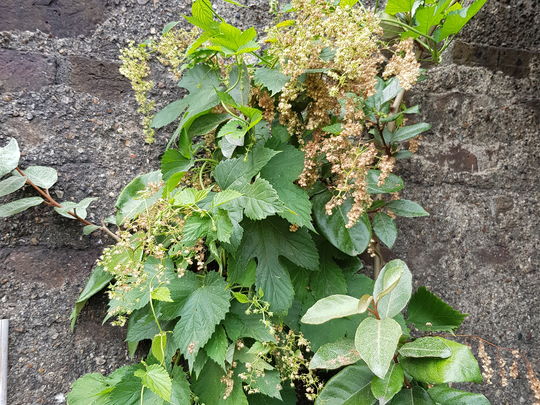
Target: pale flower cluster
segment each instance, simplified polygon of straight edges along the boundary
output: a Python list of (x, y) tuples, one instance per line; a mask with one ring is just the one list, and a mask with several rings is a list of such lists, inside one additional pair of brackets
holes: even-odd
[(383, 78), (388, 78), (395, 75), (399, 80), (400, 85), (403, 89), (408, 90), (416, 83), (420, 75), (420, 64), (417, 59), (414, 48), (414, 42), (412, 38), (410, 38), (399, 42), (395, 45), (394, 54), (388, 62), (383, 73)]

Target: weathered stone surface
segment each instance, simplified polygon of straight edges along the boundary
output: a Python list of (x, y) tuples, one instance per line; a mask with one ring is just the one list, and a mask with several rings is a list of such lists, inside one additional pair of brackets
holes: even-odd
[(119, 72), (119, 64), (86, 57), (73, 56), (69, 58), (70, 65), (69, 84), (74, 90), (85, 92), (99, 96), (99, 97), (117, 99), (126, 94), (131, 88), (129, 81), (124, 78)]
[[(484, 11), (460, 37), (464, 47), (453, 50), (454, 62), (437, 67), (408, 95), (410, 103), (420, 103), (424, 120), (434, 124), (413, 159), (399, 163), (407, 187), (404, 197), (420, 202), (432, 215), (423, 219), (398, 219), (400, 236), (393, 252), (385, 251), (386, 257), (400, 257), (407, 261), (418, 285), (424, 284), (470, 316), (460, 333), (481, 336), (502, 346), (521, 348), (540, 371), (539, 303), (538, 194), (540, 91), (538, 56), (538, 0), (489, 0)], [(18, 13), (27, 2), (10, 0), (0, 3), (0, 27), (17, 14), (21, 20), (11, 33), (0, 35), (0, 46), (21, 54), (36, 55), (59, 62), (53, 79), (31, 88), (26, 84), (33, 76), (19, 75), (9, 80), (21, 83), (18, 95), (0, 94), (0, 145), (11, 135), (17, 138), (23, 150), (22, 165), (43, 164), (58, 168), (60, 178), (52, 193), (59, 200), (79, 200), (88, 196), (99, 197), (90, 210), (90, 218), (98, 220), (110, 214), (118, 191), (135, 175), (155, 169), (170, 131), (160, 131), (156, 145), (144, 145), (133, 97), (115, 80), (118, 49), (130, 39), (142, 40), (188, 11), (189, 3), (170, 0), (139, 2), (135, 0), (86, 1), (84, 7), (95, 7), (96, 19), (84, 26), (85, 13), (79, 15), (80, 27), (68, 27), (70, 37), (85, 29), (86, 37), (65, 39), (14, 30), (39, 28), (39, 21), (29, 28), (22, 23), (37, 18), (31, 7), (27, 16)], [(127, 362), (122, 330), (101, 324), (107, 302), (103, 297), (93, 300), (81, 316), (75, 335), (68, 331), (70, 308), (90, 271), (94, 259), (110, 240), (101, 234), (82, 238), (79, 224), (54, 214), (45, 205), (0, 222), (0, 317), (11, 318), (9, 405), (58, 404), (72, 382), (86, 372), (107, 372)], [(247, 8), (236, 8), (224, 2), (218, 2), (219, 12), (236, 25), (261, 27), (271, 23), (267, 0), (250, 0)], [(503, 389), (498, 385), (469, 387), (484, 392), (494, 405), (531, 404), (534, 400), (523, 377)], [(47, 7), (81, 7), (82, 1), (54, 0)], [(516, 53), (531, 57), (518, 68)], [(170, 92), (162, 98), (173, 98), (174, 82), (165, 83)], [(22, 191), (17, 197), (31, 195), (31, 191)]]
[(481, 66), (486, 67), (493, 71), (501, 71), (505, 74), (519, 78), (527, 77), (530, 71), (530, 64), (535, 55), (540, 55), (540, 53), (536, 54), (530, 51), (508, 48), (503, 48), (491, 46), (477, 45), (468, 44), (460, 41), (457, 41), (453, 49), (453, 59), (455, 63), (471, 66)]
[(33, 31), (38, 30), (60, 37), (67, 37), (88, 34), (95, 28), (96, 24), (103, 20), (106, 0), (3, 0), (0, 4), (0, 31), (19, 30)]
[(0, 49), (0, 92), (26, 90), (37, 90), (43, 87), (54, 83), (56, 74), (56, 65), (54, 57), (52, 57), (36, 53), (23, 52), (9, 49)]

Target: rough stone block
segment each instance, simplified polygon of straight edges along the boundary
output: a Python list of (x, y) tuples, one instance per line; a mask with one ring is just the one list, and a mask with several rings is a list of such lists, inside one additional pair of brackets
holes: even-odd
[(3, 0), (0, 4), (0, 31), (22, 30), (33, 31), (39, 30), (60, 37), (68, 37), (87, 34), (93, 30), (97, 24), (103, 20), (106, 2), (101, 0)]
[(68, 81), (72, 88), (78, 91), (86, 92), (103, 98), (110, 99), (118, 98), (130, 90), (130, 83), (118, 72), (119, 64), (111, 62), (76, 56), (69, 57), (70, 67), (70, 72)]
[(0, 49), (0, 92), (9, 91), (32, 90), (37, 90), (43, 87), (54, 83), (56, 75), (56, 64), (54, 58), (36, 53), (30, 53), (8, 49)]

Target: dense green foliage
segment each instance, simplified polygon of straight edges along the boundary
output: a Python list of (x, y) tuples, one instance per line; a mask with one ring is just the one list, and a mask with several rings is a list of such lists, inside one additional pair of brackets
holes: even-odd
[[(0, 183), (0, 197), (30, 184), (42, 195), (0, 205), (0, 217), (9, 216), (46, 201), (61, 215), (83, 221), (85, 234), (101, 230), (113, 235), (118, 242), (105, 250), (72, 312), (72, 327), (88, 299), (108, 286), (109, 306), (107, 318), (119, 325), (127, 324), (127, 344), (133, 355), (142, 341), (147, 353), (138, 364), (120, 368), (108, 376), (88, 374), (76, 381), (67, 399), (70, 405), (191, 404), (292, 404), (301, 398), (320, 404), (486, 404), (485, 396), (454, 390), (448, 383), (483, 381), (478, 364), (468, 347), (432, 333), (455, 331), (466, 317), (423, 287), (413, 292), (412, 273), (401, 259), (383, 263), (379, 244), (392, 248), (397, 238), (396, 217), (423, 217), (429, 214), (417, 203), (400, 197), (405, 182), (392, 172), (397, 161), (415, 153), (418, 136), (431, 129), (428, 123), (408, 123), (420, 109), (403, 103), (403, 92), (418, 80), (424, 50), (435, 62), (451, 40), (486, 1), (478, 0), (466, 9), (453, 0), (389, 0), (380, 30), (380, 10), (368, 10), (354, 1), (328, 2), (297, 1), (283, 11), (297, 19), (286, 19), (269, 31), (266, 50), (253, 27), (243, 31), (223, 21), (208, 0), (195, 0), (187, 21), (196, 27), (189, 35), (179, 29), (176, 21), (164, 27), (163, 38), (190, 37), (189, 43), (177, 43), (181, 61), (173, 66), (187, 95), (163, 107), (151, 121), (153, 129), (176, 125), (158, 170), (137, 177), (121, 191), (111, 223), (118, 228), (116, 233), (85, 220), (92, 198), (59, 204), (46, 196), (58, 177), (53, 169), (36, 166), (18, 170), (20, 154), (15, 139), (0, 150), (0, 175), (13, 174)], [(348, 39), (329, 37), (344, 24), (356, 29), (350, 37), (365, 35), (357, 50)], [(140, 52), (162, 47), (146, 43), (133, 47), (138, 62), (149, 59)], [(365, 258), (375, 271), (374, 281), (362, 273), (363, 261), (358, 256)], [(307, 52), (291, 60), (297, 41)], [(148, 89), (138, 81), (137, 88), (143, 93)], [(394, 54), (385, 60), (382, 50)]]

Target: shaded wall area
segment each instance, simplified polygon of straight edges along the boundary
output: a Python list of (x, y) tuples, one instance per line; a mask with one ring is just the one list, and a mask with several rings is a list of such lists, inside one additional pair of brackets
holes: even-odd
[[(411, 102), (420, 103), (425, 119), (434, 125), (417, 155), (400, 169), (407, 183), (406, 197), (420, 202), (432, 215), (426, 219), (399, 221), (401, 236), (394, 252), (384, 252), (388, 258), (401, 256), (415, 273), (417, 284), (424, 284), (470, 315), (462, 333), (481, 335), (498, 344), (523, 349), (540, 370), (540, 341), (538, 229), (538, 201), (540, 40), (538, 0), (491, 0), (446, 56), (445, 63), (431, 71), (429, 78), (408, 95)], [(155, 169), (168, 134), (161, 133), (155, 146), (145, 145), (129, 84), (118, 74), (118, 50), (131, 39), (141, 39), (157, 33), (164, 24), (187, 12), (189, 2), (140, 0), (6, 0), (0, 6), (0, 143), (14, 136), (23, 149), (23, 166), (37, 164), (54, 166), (61, 176), (53, 194), (59, 200), (79, 200), (88, 196), (98, 197), (91, 210), (94, 221), (109, 215), (118, 191), (135, 175)], [(70, 309), (102, 247), (112, 241), (101, 235), (82, 237), (79, 225), (40, 207), (8, 220), (0, 220), (0, 318), (11, 318), (9, 404), (61, 404), (71, 382), (85, 372), (107, 372), (128, 361), (121, 329), (102, 324), (105, 298), (92, 299), (73, 334), (68, 330)], [(270, 22), (266, 0), (251, 0), (243, 10), (219, 1), (220, 12), (237, 25), (262, 27)], [(481, 388), (494, 404), (528, 404), (534, 402), (523, 377), (504, 389), (497, 384)]]

